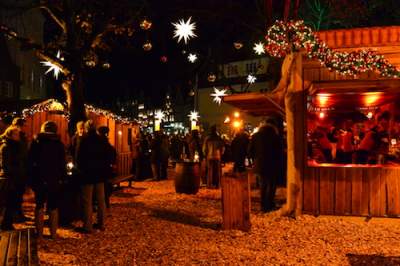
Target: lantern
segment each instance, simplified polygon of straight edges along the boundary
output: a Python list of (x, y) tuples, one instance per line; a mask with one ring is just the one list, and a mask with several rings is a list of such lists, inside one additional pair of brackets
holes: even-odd
[(152, 49), (152, 45), (150, 41), (146, 41), (143, 45), (144, 52), (145, 51), (150, 51)]
[(150, 20), (144, 19), (140, 24), (141, 29), (145, 30), (149, 30), (151, 28), (152, 24), (152, 22)]
[(162, 63), (166, 63), (168, 60), (167, 56), (161, 56), (160, 60)]

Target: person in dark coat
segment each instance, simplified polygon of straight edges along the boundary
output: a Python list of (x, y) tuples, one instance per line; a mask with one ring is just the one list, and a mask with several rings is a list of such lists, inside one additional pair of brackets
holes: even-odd
[(251, 157), (254, 158), (254, 174), (260, 179), (261, 205), (262, 211), (265, 212), (272, 210), (274, 207), (274, 198), (276, 190), (276, 185), (279, 174), (280, 167), (279, 166), (281, 162), (279, 157), (281, 147), (280, 143), (279, 132), (277, 128), (269, 118), (265, 124), (260, 127), (259, 131), (252, 136), (249, 146), (248, 152)]
[[(84, 227), (76, 230), (83, 233), (89, 233), (93, 232), (93, 226), (94, 226), (101, 230), (105, 230), (104, 224), (105, 218), (105, 200), (104, 185), (110, 165), (109, 152), (109, 147), (102, 137), (97, 134), (95, 125), (92, 120), (87, 120), (85, 124), (86, 135), (82, 139), (77, 151), (77, 167), (81, 174), (81, 185)], [(98, 205), (97, 212), (97, 224), (93, 225), (92, 217), (93, 209), (93, 195), (94, 195)]]
[(175, 162), (180, 160), (182, 155), (183, 149), (183, 143), (180, 136), (176, 134), (172, 136), (171, 141), (170, 147), (171, 159)]
[(232, 155), (234, 163), (234, 172), (243, 172), (246, 170), (245, 161), (247, 154), (247, 148), (249, 144), (249, 138), (247, 134), (245, 133), (243, 129), (239, 130), (232, 141), (231, 145)]
[(112, 193), (113, 187), (111, 180), (114, 176), (115, 172), (115, 167), (117, 156), (116, 150), (110, 143), (108, 137), (109, 132), (109, 128), (105, 126), (102, 126), (98, 128), (98, 132), (99, 136), (103, 139), (107, 147), (108, 165), (108, 169), (105, 173), (106, 177), (105, 184), (105, 199), (106, 207), (109, 208), (110, 206), (110, 200), (109, 200)]
[(15, 215), (15, 222), (23, 222), (28, 219), (24, 216), (22, 208), (23, 198), (27, 184), (27, 175), (26, 171), (27, 167), (28, 145), (28, 141), (26, 135), (24, 131), (25, 120), (19, 117), (15, 117), (12, 122), (12, 126), (17, 127), (20, 131), (19, 150), (19, 154), (21, 162), (21, 169), (22, 173), (21, 178), (17, 180), (16, 187), (16, 201), (17, 207)]
[(76, 163), (77, 149), (78, 145), (79, 146), (82, 139), (85, 133), (84, 125), (84, 121), (79, 121), (76, 125), (76, 131), (74, 135), (72, 136), (71, 140), (71, 144), (69, 148), (69, 153), (70, 155), (73, 159), (74, 163)]
[(50, 215), (49, 221), (51, 237), (56, 239), (56, 233), (58, 225), (58, 209), (61, 198), (62, 185), (66, 175), (66, 166), (65, 149), (57, 132), (57, 125), (52, 121), (46, 121), (41, 127), (41, 131), (31, 144), (28, 157), (29, 159), (29, 167), (31, 175), (31, 180), (32, 188), (35, 194), (36, 207), (35, 210), (35, 223), (38, 237), (41, 238), (43, 236), (44, 216), (45, 212), (44, 210), (45, 204)]
[(222, 174), (221, 161), (223, 153), (225, 148), (225, 144), (219, 135), (218, 135), (216, 126), (214, 124), (210, 129), (210, 134), (206, 138), (203, 144), (203, 153), (206, 159), (207, 165), (207, 187), (211, 187), (218, 188), (220, 184), (220, 179)]
[[(191, 135), (188, 141), (189, 155), (189, 159), (191, 160), (195, 160), (201, 162), (203, 158), (202, 145), (198, 130), (193, 130)], [(197, 157), (196, 159), (196, 155), (197, 153)]]
[(19, 142), (20, 138), (20, 130), (14, 126), (9, 126), (1, 137), (0, 156), (0, 175), (2, 191), (0, 196), (1, 198), (2, 206), (5, 210), (1, 226), (1, 230), (13, 230), (14, 215), (18, 207), (18, 200), (16, 196), (16, 187), (22, 177), (22, 168), (20, 154), (20, 146)]
[(155, 133), (154, 138), (151, 143), (151, 161), (154, 179), (159, 180), (167, 180), (167, 172), (169, 153), (169, 142), (168, 138), (161, 130)]

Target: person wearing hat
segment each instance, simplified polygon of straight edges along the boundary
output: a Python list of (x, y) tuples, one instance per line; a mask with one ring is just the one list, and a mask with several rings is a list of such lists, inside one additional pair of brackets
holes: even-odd
[(18, 127), (20, 133), (19, 148), (20, 157), (21, 161), (21, 168), (22, 174), (19, 180), (16, 180), (16, 189), (15, 193), (16, 193), (16, 211), (14, 215), (15, 217), (15, 221), (19, 222), (23, 222), (27, 220), (23, 213), (22, 205), (23, 201), (23, 195), (24, 195), (27, 183), (27, 175), (26, 171), (27, 167), (28, 142), (26, 135), (24, 131), (25, 120), (20, 117), (15, 117), (12, 122), (12, 126)]
[(0, 194), (0, 207), (5, 209), (3, 220), (1, 224), (1, 230), (13, 230), (14, 215), (17, 207), (16, 190), (16, 184), (21, 177), (22, 173), (21, 161), (19, 149), (19, 138), (20, 136), (18, 127), (13, 126), (9, 126), (1, 137), (2, 141), (0, 147), (0, 185), (1, 189)]
[(37, 235), (40, 239), (43, 235), (44, 219), (44, 209), (45, 203), (49, 214), (50, 233), (52, 238), (56, 238), (57, 234), (56, 233), (58, 225), (58, 212), (63, 180), (66, 174), (66, 167), (65, 148), (57, 133), (57, 126), (55, 122), (51, 121), (47, 121), (42, 124), (40, 132), (36, 138), (32, 142), (28, 155), (28, 160), (31, 177), (31, 182), (35, 197), (36, 206), (35, 211), (35, 222)]

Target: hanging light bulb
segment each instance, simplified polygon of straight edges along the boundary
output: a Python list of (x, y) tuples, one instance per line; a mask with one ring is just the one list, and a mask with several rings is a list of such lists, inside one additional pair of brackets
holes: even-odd
[(152, 49), (152, 45), (150, 41), (146, 41), (143, 45), (144, 52), (145, 51), (150, 51)]
[(152, 22), (150, 20), (146, 19), (145, 19), (140, 23), (140, 27), (144, 30), (149, 30), (152, 26)]

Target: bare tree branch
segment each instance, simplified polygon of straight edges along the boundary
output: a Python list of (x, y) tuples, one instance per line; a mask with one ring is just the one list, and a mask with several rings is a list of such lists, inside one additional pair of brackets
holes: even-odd
[(48, 6), (42, 5), (41, 4), (40, 8), (46, 11), (50, 16), (62, 29), (65, 34), (67, 31), (66, 23), (61, 19), (57, 17), (54, 13)]
[(63, 64), (61, 60), (54, 56), (47, 54), (43, 48), (43, 46), (37, 43), (31, 39), (23, 37), (20, 37), (15, 31), (4, 25), (0, 25), (0, 34), (1, 32), (10, 38), (18, 41), (23, 49), (28, 49), (33, 50), (35, 51), (37, 56), (41, 59), (49, 62), (60, 68), (61, 72), (66, 76), (67, 76), (71, 73), (69, 69)]

